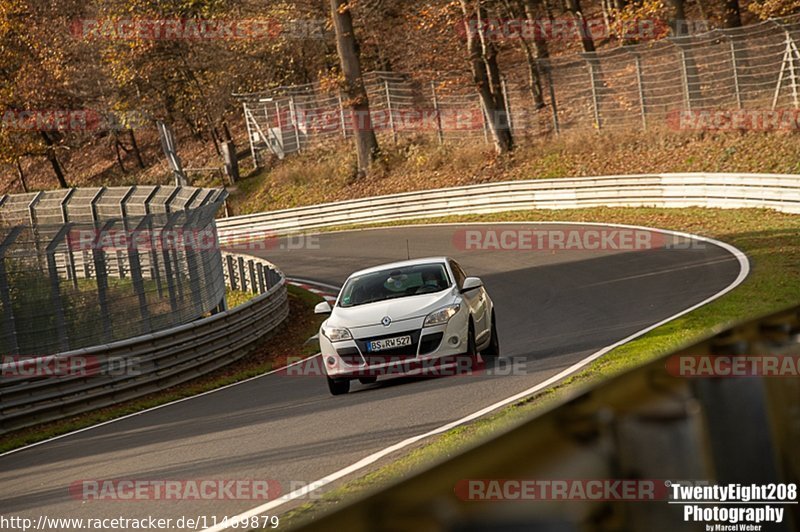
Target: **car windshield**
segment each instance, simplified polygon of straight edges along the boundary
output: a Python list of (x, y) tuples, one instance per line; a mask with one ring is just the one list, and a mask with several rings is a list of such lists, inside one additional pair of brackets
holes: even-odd
[(392, 268), (350, 278), (343, 287), (339, 303), (340, 307), (349, 307), (403, 297), (438, 292), (449, 288), (451, 284), (444, 263), (431, 263)]

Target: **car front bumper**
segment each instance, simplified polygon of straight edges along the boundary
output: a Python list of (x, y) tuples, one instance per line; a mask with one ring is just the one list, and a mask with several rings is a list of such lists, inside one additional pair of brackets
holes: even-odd
[[(404, 321), (387, 328), (376, 326), (352, 330), (353, 340), (332, 342), (321, 332), (319, 338), (323, 364), (326, 374), (332, 378), (353, 378), (411, 374), (429, 368), (440, 367), (442, 363), (456, 363), (460, 356), (467, 352), (468, 313), (463, 308), (445, 324), (422, 327), (423, 319)], [(377, 339), (405, 336), (412, 336), (412, 346), (374, 352), (368, 351), (367, 342)]]

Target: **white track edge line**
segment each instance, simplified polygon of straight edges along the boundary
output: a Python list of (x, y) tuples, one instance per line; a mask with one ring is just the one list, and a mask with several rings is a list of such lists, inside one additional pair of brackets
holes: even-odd
[[(441, 433), (476, 419), (484, 415), (532, 394), (566, 377), (612, 350), (633, 340), (661, 326), (701, 307), (733, 290), (745, 280), (750, 271), (749, 261), (742, 251), (729, 244), (711, 238), (693, 235), (682, 232), (616, 224), (598, 224), (610, 226), (636, 228), (688, 237), (715, 245), (724, 249), (730, 253), (738, 260), (740, 267), (739, 275), (730, 285), (708, 298), (661, 321), (651, 325), (596, 352), (541, 383), (454, 421), (422, 434), (408, 438), (374, 453), (348, 466), (274, 500), (232, 517), (230, 521), (235, 522), (265, 513), (327, 485), (347, 475), (362, 469), (388, 455), (424, 439)], [(220, 532), (230, 528), (219, 524), (203, 530), (203, 532)]]

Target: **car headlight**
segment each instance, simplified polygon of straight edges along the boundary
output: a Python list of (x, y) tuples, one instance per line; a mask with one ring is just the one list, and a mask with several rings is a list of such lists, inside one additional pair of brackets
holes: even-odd
[(425, 319), (423, 326), (424, 327), (435, 325), (446, 324), (460, 309), (460, 304), (454, 304), (438, 310), (429, 314)]
[(322, 332), (327, 338), (333, 342), (353, 339), (353, 338), (350, 332), (347, 328), (337, 327), (323, 327)]

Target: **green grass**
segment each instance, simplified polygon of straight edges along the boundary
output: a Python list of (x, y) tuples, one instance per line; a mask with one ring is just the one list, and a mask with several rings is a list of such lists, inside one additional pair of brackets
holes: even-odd
[(800, 302), (800, 217), (768, 210), (750, 209), (734, 210), (700, 209), (597, 208), (563, 211), (533, 211), (474, 216), (460, 216), (420, 221), (415, 223), (451, 222), (534, 221), (568, 221), (620, 223), (678, 230), (715, 238), (733, 245), (746, 253), (751, 261), (751, 275), (734, 291), (637, 339), (617, 348), (559, 384), (480, 419), (431, 439), (390, 463), (381, 466), (356, 479), (348, 481), (323, 494), (320, 499), (293, 508), (281, 518), (283, 527), (297, 525), (326, 511), (446, 458), (502, 430), (526, 420), (579, 390), (641, 365), (735, 322), (781, 309)]

